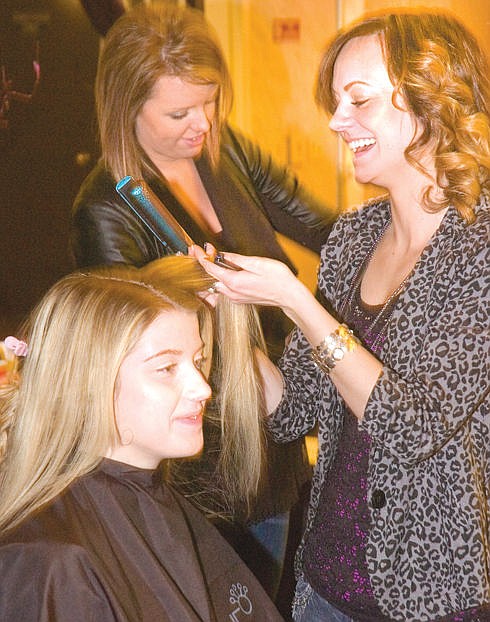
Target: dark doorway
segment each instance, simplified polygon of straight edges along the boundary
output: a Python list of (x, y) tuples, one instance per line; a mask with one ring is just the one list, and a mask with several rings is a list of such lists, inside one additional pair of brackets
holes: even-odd
[(41, 76), (38, 90), (30, 102), (24, 102), (13, 96), (0, 131), (0, 331), (0, 339), (17, 328), (18, 324), (51, 284), (72, 269), (68, 243), (71, 204), (81, 182), (96, 159), (96, 131), (93, 101), (93, 84), (96, 68), (99, 39), (78, 0), (2, 0), (0, 8), (0, 64), (12, 90), (27, 94), (32, 90), (34, 79), (32, 63), (38, 43)]

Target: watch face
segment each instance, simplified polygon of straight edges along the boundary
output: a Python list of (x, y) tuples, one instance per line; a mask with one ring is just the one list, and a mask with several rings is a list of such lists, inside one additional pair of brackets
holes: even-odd
[(342, 348), (338, 347), (339, 348), (335, 348), (332, 353), (332, 358), (337, 361), (339, 361), (343, 359), (344, 355), (344, 351)]

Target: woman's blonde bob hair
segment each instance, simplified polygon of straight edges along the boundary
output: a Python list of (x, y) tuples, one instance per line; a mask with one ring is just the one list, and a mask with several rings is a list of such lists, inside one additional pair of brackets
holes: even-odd
[[(159, 315), (169, 310), (180, 310), (197, 314), (206, 355), (211, 362), (213, 343), (213, 312), (200, 297), (213, 281), (191, 257), (172, 256), (160, 259), (140, 269), (120, 266), (77, 273), (66, 277), (53, 286), (33, 312), (25, 336), (30, 350), (21, 367), (18, 383), (0, 392), (0, 530), (11, 528), (59, 494), (77, 478), (93, 470), (118, 438), (114, 412), (114, 393), (120, 365), (143, 333)], [(258, 319), (253, 309), (245, 305), (234, 305), (221, 296), (215, 311), (219, 333), (216, 337), (221, 363), (215, 373), (224, 396), (221, 400), (223, 435), (220, 466), (227, 475), (223, 480), (231, 489), (224, 492), (243, 500), (255, 495), (261, 470), (263, 398), (254, 356), (255, 347), (263, 345)]]
[(141, 4), (123, 14), (108, 31), (100, 51), (95, 87), (96, 106), (102, 155), (105, 165), (117, 180), (127, 175), (140, 179), (157, 174), (156, 169), (138, 142), (135, 130), (136, 118), (143, 105), (151, 96), (156, 82), (163, 76), (175, 76), (189, 83), (217, 86), (216, 113), (206, 140), (206, 147), (212, 163), (216, 164), (218, 158), (220, 131), (229, 114), (232, 98), (231, 80), (225, 59), (215, 33), (205, 19), (201, 11), (168, 3), (156, 3), (148, 6)]
[(383, 51), (388, 73), (394, 86), (393, 103), (399, 94), (414, 117), (422, 133), (406, 149), (406, 158), (413, 166), (424, 172), (418, 156), (428, 148), (434, 154), (437, 175), (436, 184), (443, 192), (442, 200), (434, 199), (430, 182), (424, 197), (428, 211), (438, 211), (452, 204), (467, 222), (474, 221), (474, 208), (478, 201), (483, 186), (488, 185), (490, 176), (490, 120), (489, 116), (490, 96), (490, 71), (486, 57), (472, 34), (454, 17), (444, 12), (416, 10), (412, 12), (401, 10), (397, 12), (371, 14), (339, 33), (324, 52), (318, 72), (315, 95), (317, 103), (330, 114), (334, 114), (337, 104), (337, 97), (333, 89), (333, 75), (336, 59), (346, 43), (357, 37), (377, 35)]

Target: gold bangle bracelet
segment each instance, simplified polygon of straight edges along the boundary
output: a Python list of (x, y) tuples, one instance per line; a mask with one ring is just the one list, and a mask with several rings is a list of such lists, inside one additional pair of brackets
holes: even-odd
[(338, 362), (342, 360), (347, 352), (351, 352), (355, 350), (359, 344), (359, 341), (350, 328), (344, 324), (340, 324), (334, 332), (324, 338), (321, 343), (312, 350), (312, 358), (316, 365), (326, 373), (329, 374)]

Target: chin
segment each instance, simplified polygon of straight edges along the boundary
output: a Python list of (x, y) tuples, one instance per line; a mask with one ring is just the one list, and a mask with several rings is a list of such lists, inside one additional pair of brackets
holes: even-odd
[(373, 177), (362, 173), (355, 170), (354, 173), (354, 178), (357, 183), (362, 184), (369, 184), (373, 183), (372, 178)]
[(202, 146), (200, 146), (190, 150), (190, 155), (188, 156), (194, 159), (197, 158), (202, 155), (203, 150)]
[(203, 451), (204, 444), (202, 436), (201, 439), (193, 443), (189, 443), (185, 445), (187, 446), (182, 447), (182, 451), (179, 455), (179, 457), (186, 458), (195, 456)]

